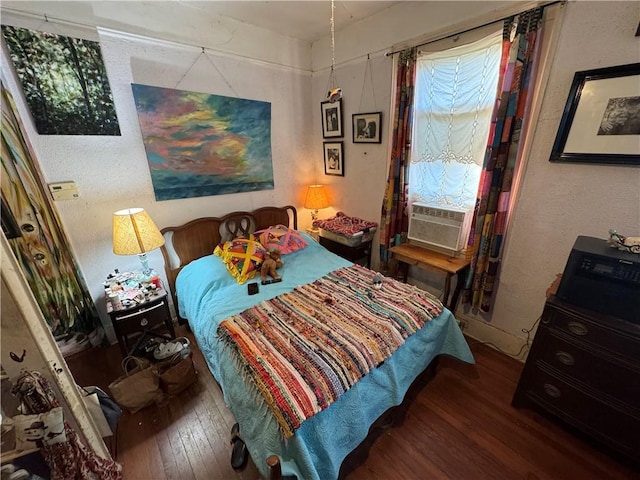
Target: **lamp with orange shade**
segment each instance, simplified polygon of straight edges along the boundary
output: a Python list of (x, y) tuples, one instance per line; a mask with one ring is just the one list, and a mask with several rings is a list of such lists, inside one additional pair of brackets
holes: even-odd
[[(312, 224), (316, 222), (318, 218), (318, 210), (330, 207), (326, 191), (323, 185), (316, 184), (308, 187), (303, 207), (311, 210)], [(312, 229), (316, 229), (315, 224)]]

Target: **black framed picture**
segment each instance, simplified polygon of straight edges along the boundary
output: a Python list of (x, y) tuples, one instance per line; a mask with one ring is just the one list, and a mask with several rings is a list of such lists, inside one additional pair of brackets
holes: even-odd
[(321, 103), (323, 138), (336, 138), (343, 137), (343, 127), (342, 104), (342, 99), (334, 102), (326, 101)]
[(324, 160), (325, 174), (328, 175), (344, 176), (344, 165), (343, 142), (323, 142), (324, 156)]
[(564, 162), (631, 165), (640, 166), (640, 63), (576, 72), (565, 107), (558, 132), (551, 153), (550, 162)]
[(381, 112), (373, 112), (371, 113), (361, 113), (352, 115), (352, 131), (353, 143), (381, 143)]

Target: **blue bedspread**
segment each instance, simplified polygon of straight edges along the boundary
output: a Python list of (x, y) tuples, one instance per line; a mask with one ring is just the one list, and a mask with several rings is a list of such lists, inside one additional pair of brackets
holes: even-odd
[(351, 263), (329, 252), (304, 233), (310, 246), (283, 257), (284, 265), (279, 271), (283, 278), (283, 282), (260, 286), (260, 293), (251, 296), (247, 294), (247, 284), (239, 285), (227, 271), (220, 258), (212, 255), (193, 261), (180, 272), (176, 284), (180, 315), (188, 320), (211, 371), (221, 386), (227, 403), (240, 425), (240, 430), (254, 461), (264, 478), (269, 478), (265, 461), (269, 455), (276, 454), (281, 458), (283, 476), (292, 475), (302, 479), (327, 480), (337, 478), (342, 461), (367, 435), (370, 425), (389, 408), (401, 403), (409, 386), (438, 354), (449, 354), (471, 364), (474, 360), (468, 346), (452, 314), (446, 310), (411, 337), (386, 361), (372, 371), (328, 408), (304, 422), (293, 437), (284, 441), (278, 423), (264, 402), (258, 401), (250, 394), (229, 353), (218, 340), (216, 333), (219, 324), (222, 320), (262, 301), (293, 290), (295, 286), (312, 282), (328, 273)]

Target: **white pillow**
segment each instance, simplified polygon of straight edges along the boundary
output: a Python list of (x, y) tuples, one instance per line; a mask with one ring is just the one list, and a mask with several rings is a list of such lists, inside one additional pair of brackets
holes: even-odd
[(45, 413), (34, 415), (17, 415), (13, 417), (16, 440), (16, 450), (28, 450), (36, 448), (40, 448), (45, 445), (50, 445), (67, 441), (64, 426), (63, 412), (62, 407), (56, 407)]

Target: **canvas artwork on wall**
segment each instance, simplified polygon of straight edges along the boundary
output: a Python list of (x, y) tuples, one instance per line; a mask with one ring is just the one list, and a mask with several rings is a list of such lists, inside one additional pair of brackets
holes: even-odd
[(3, 25), (2, 32), (17, 74), (20, 80), (38, 134), (49, 135), (120, 135), (119, 125), (99, 43), (92, 41)]
[(163, 200), (274, 189), (274, 184), (271, 151), (271, 104), (266, 102), (136, 84), (132, 84), (132, 88), (156, 198)]

